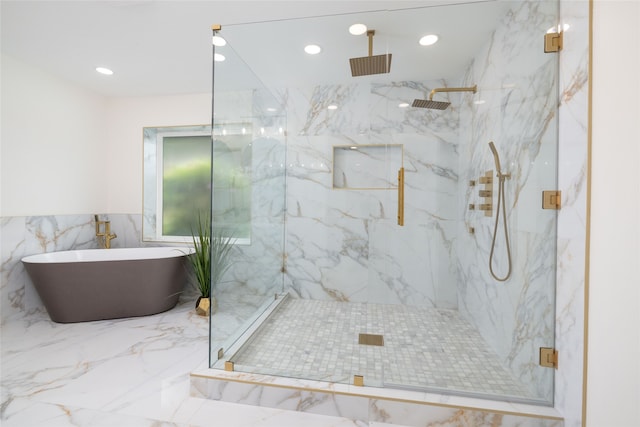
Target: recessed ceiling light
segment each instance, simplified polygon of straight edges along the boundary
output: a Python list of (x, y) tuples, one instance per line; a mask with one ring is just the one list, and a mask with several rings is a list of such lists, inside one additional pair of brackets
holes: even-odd
[(305, 46), (305, 48), (304, 49), (307, 54), (314, 55), (320, 53), (322, 50), (320, 46), (312, 44)]
[(100, 73), (104, 75), (113, 75), (114, 73), (112, 70), (104, 67), (96, 67), (95, 71), (96, 70), (99, 74)]
[(437, 35), (431, 34), (430, 35), (426, 35), (421, 38), (420, 37), (419, 44), (423, 46), (427, 46), (435, 44), (438, 40), (439, 39)]
[(353, 35), (359, 35), (364, 34), (367, 30), (367, 29), (366, 25), (362, 24), (354, 24), (349, 27), (349, 32)]
[(397, 106), (400, 108), (405, 108), (409, 107), (410, 104), (405, 102), (401, 103)]
[(339, 107), (336, 105), (332, 104), (327, 107), (330, 110), (335, 110)]
[(485, 104), (486, 101), (484, 100), (475, 100), (473, 103), (477, 105), (480, 105)]
[(215, 53), (214, 57), (214, 61), (219, 62), (221, 62), (225, 60), (227, 58), (223, 55), (218, 53)]
[(216, 35), (212, 37), (212, 44), (219, 47), (224, 46), (227, 44), (226, 40), (220, 36)]

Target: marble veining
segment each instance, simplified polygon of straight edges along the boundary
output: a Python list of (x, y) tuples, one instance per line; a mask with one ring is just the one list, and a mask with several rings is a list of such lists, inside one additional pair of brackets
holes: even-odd
[(149, 426), (203, 427), (213, 425), (270, 427), (303, 425), (321, 427), (376, 426), (347, 418), (222, 402), (190, 396), (190, 373), (207, 362), (209, 321), (195, 314), (191, 299), (183, 299), (175, 309), (161, 314), (146, 317), (63, 325), (51, 322), (45, 314), (33, 314), (22, 320), (2, 325), (2, 377), (0, 421), (5, 427), (54, 426)]
[[(440, 269), (429, 274), (455, 275), (457, 271), (466, 278), (459, 289), (420, 287), (424, 304), (444, 303), (465, 306), (461, 294), (467, 294), (466, 301), (482, 297), (473, 311), (487, 316), (486, 320), (476, 320), (478, 326), (514, 331), (518, 337), (515, 347), (505, 341), (501, 346), (510, 364), (521, 364), (518, 354), (524, 355), (537, 345), (536, 341), (523, 342), (523, 336), (539, 333), (538, 329), (527, 330), (525, 322), (536, 322), (538, 318), (521, 315), (517, 317), (495, 313), (490, 308), (500, 305), (522, 313), (517, 307), (550, 303), (532, 297), (537, 285), (529, 280), (542, 281), (552, 266), (556, 266), (555, 323), (539, 327), (554, 329), (555, 343), (561, 353), (561, 366), (555, 373), (555, 406), (566, 418), (566, 425), (579, 426), (581, 418), (583, 300), (586, 189), (588, 40), (588, 1), (568, 2), (560, 1), (561, 20), (571, 24), (571, 30), (565, 33), (566, 48), (560, 55), (560, 82), (558, 182), (553, 185), (563, 190), (563, 209), (557, 213), (557, 250), (548, 253), (544, 260), (529, 265), (532, 269), (524, 293), (502, 292), (492, 287), (481, 292), (472, 288), (472, 284), (485, 282), (487, 273), (474, 267), (473, 257), (450, 264), (430, 261)], [(307, 236), (324, 238), (320, 231), (325, 227), (333, 227), (329, 219), (341, 220), (345, 216), (360, 224), (355, 243), (376, 227), (391, 227), (395, 213), (394, 199), (379, 199), (368, 194), (330, 195), (330, 154), (316, 143), (321, 136), (331, 141), (328, 145), (371, 142), (409, 144), (412, 134), (374, 134), (372, 130), (422, 129), (423, 146), (450, 157), (447, 163), (427, 160), (430, 156), (405, 153), (405, 166), (415, 172), (419, 168), (451, 182), (454, 191), (477, 173), (458, 170), (458, 158), (481, 163), (480, 172), (492, 165), (483, 136), (498, 122), (493, 120), (471, 120), (469, 111), (450, 108), (444, 115), (429, 111), (405, 113), (389, 108), (389, 113), (402, 120), (368, 122), (372, 109), (386, 109), (401, 98), (424, 97), (424, 93), (412, 88), (441, 86), (458, 82), (436, 81), (396, 85), (397, 91), (409, 91), (410, 96), (372, 86), (370, 90), (355, 88), (348, 93), (390, 98), (388, 105), (379, 102), (364, 113), (351, 112), (358, 133), (340, 135), (325, 132), (321, 135), (289, 136), (287, 143), (287, 221), (295, 227), (287, 242), (288, 255), (319, 252), (312, 241), (304, 242)], [(2, 239), (1, 302), (3, 353), (8, 325), (18, 322), (25, 331), (37, 330), (40, 318), (46, 315), (40, 301), (19, 263), (22, 256), (44, 251), (94, 247), (92, 212), (84, 215), (29, 217), (4, 217), (0, 219)], [(460, 199), (448, 190), (434, 193), (440, 202), (416, 206), (414, 213), (434, 220), (425, 222), (426, 240), (435, 242), (431, 259), (437, 260), (442, 248), (449, 254), (458, 245), (477, 247), (477, 240), (488, 238), (491, 225), (487, 222), (476, 224), (476, 237), (463, 234), (473, 218), (461, 214), (473, 192), (465, 188)], [(303, 259), (292, 261), (284, 284), (300, 295), (349, 300), (350, 295), (367, 294), (366, 281), (345, 280), (345, 290), (331, 285), (332, 276), (326, 274), (328, 267), (307, 266)], [(536, 222), (523, 208), (517, 218), (511, 215), (509, 224), (524, 231), (514, 240), (517, 258), (529, 258), (544, 247), (550, 221)], [(21, 425), (19, 411), (31, 417), (54, 415), (66, 420), (70, 413), (64, 405), (35, 402), (27, 397), (15, 397), (8, 406), (3, 398), (3, 425), (7, 407), (16, 409), (14, 425)], [(140, 242), (141, 215), (111, 215), (110, 219), (119, 234), (113, 245), (126, 248), (145, 244)], [(507, 200), (525, 207), (527, 191), (537, 192), (532, 183), (529, 177), (521, 174), (507, 191)], [(309, 102), (313, 89), (288, 88), (278, 94), (285, 105), (302, 105)], [(362, 257), (343, 261), (339, 251), (336, 257), (326, 256), (354, 277), (364, 274), (359, 268)], [(494, 70), (476, 58), (463, 79), (490, 77)], [(460, 145), (458, 124), (462, 119), (473, 125), (476, 144)], [(80, 407), (71, 405), (76, 420), (94, 420), (105, 412)], [(288, 119), (292, 129), (300, 129), (307, 120), (305, 108), (290, 111)], [(363, 242), (355, 244), (359, 254), (386, 257), (384, 247), (378, 252), (374, 243), (371, 250)], [(504, 147), (505, 157), (511, 161), (517, 159), (536, 160), (526, 153)], [(522, 2), (523, 6), (514, 16), (513, 28), (529, 24), (524, 14), (529, 2)], [(540, 160), (548, 154), (544, 145), (529, 145)], [(453, 205), (453, 218), (463, 218), (458, 222), (447, 220), (448, 204)], [(391, 288), (375, 294), (382, 298), (397, 295)], [(544, 133), (532, 127), (532, 135), (550, 135), (554, 130), (549, 128)], [(425, 180), (435, 189), (442, 188), (442, 181)], [(532, 98), (532, 106), (546, 108), (546, 104)], [(507, 62), (491, 58), (490, 62), (507, 66)], [(444, 419), (432, 414), (428, 417), (436, 423)], [(428, 130), (428, 122), (437, 123), (436, 130)], [(306, 228), (320, 223), (322, 228), (314, 231)], [(382, 279), (385, 287), (399, 282)], [(494, 89), (510, 81), (495, 81)], [(309, 126), (318, 133), (323, 133), (321, 126)], [(503, 139), (495, 139), (501, 153)], [(405, 270), (398, 264), (389, 272)], [(496, 35), (492, 50), (499, 50)], [(23, 349), (18, 345), (13, 350), (16, 355)], [(456, 415), (450, 414), (446, 418), (452, 423)], [(437, 287), (437, 281), (427, 278), (428, 282)], [(420, 269), (411, 274), (425, 276)], [(484, 265), (485, 252), (478, 256)], [(497, 95), (499, 91), (487, 91), (488, 95)], [(462, 98), (465, 107), (470, 107), (469, 101)], [(543, 168), (537, 175), (548, 176)], [(530, 43), (540, 43), (537, 35)], [(310, 120), (315, 125), (323, 120)], [(500, 109), (508, 106), (500, 101)], [(525, 375), (532, 371), (525, 366)], [(393, 277), (383, 272), (382, 277)]]

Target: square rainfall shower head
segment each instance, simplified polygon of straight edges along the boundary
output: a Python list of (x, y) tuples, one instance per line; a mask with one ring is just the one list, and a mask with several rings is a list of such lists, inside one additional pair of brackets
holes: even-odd
[(380, 55), (374, 55), (349, 59), (351, 68), (352, 75), (353, 77), (369, 75), (389, 73), (391, 64), (392, 54), (384, 54)]
[(452, 103), (448, 102), (445, 102), (429, 100), (419, 99), (414, 99), (413, 104), (412, 102), (412, 107), (423, 108), (433, 109), (444, 110)]

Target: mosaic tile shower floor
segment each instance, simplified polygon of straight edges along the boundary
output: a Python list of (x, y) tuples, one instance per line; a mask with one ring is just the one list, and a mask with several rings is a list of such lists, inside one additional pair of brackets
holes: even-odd
[[(459, 393), (508, 396), (526, 399), (534, 396), (504, 368), (472, 325), (458, 315), (457, 311), (403, 306), (307, 300), (288, 298), (281, 304), (252, 337), (232, 358), (237, 371), (346, 383), (352, 382), (354, 374), (364, 376), (365, 385), (413, 388)], [(359, 333), (384, 335), (384, 346), (362, 345), (358, 343)]]

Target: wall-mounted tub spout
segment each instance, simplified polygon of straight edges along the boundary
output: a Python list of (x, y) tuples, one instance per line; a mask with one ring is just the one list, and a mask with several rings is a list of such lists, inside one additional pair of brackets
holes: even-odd
[[(498, 193), (496, 209), (496, 216), (494, 229), (489, 260), (489, 266), (490, 272), (494, 279), (500, 281), (505, 281), (510, 277), (512, 269), (512, 263), (506, 213), (506, 207), (504, 185), (505, 179), (510, 178), (510, 174), (503, 174), (501, 168), (499, 155), (493, 142), (492, 141), (488, 143), (494, 157), (494, 160), (497, 173), (496, 175), (499, 181), (498, 186)], [(503, 226), (504, 230), (507, 254), (508, 268), (506, 275), (502, 277), (497, 276), (493, 269), (493, 259), (500, 214), (500, 208), (502, 204), (502, 208)]]

